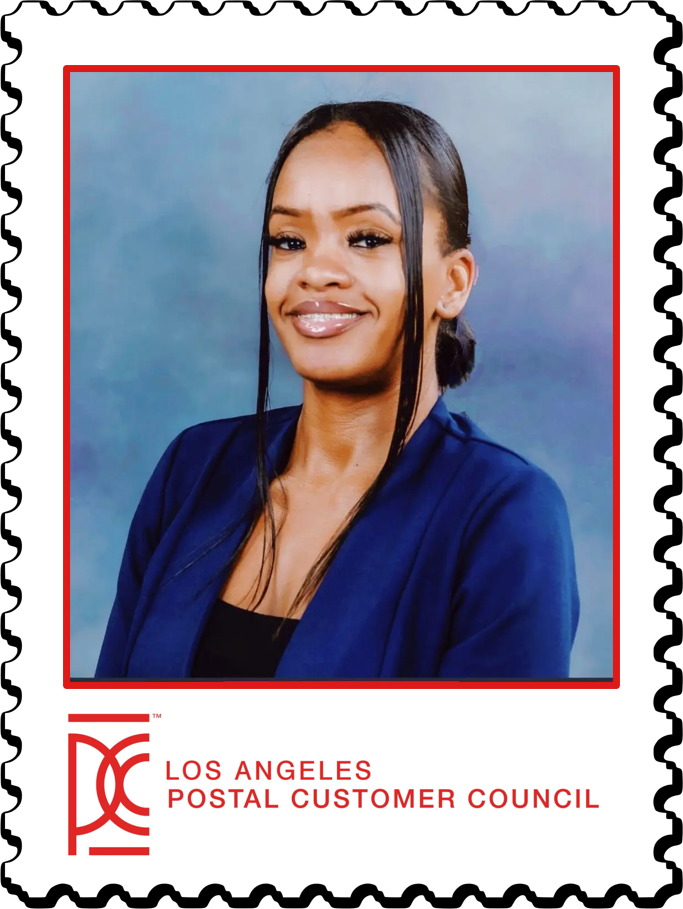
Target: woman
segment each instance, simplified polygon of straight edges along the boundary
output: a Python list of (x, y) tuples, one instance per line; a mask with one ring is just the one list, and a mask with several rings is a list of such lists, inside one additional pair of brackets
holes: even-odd
[[(525, 459), (488, 439), (465, 415), (450, 415), (439, 393), (467, 379), (474, 361), (474, 339), (461, 314), (477, 275), (469, 245), (467, 187), (458, 153), (438, 123), (406, 105), (378, 101), (323, 105), (307, 113), (286, 136), (269, 177), (260, 257), (261, 325), (257, 415), (203, 423), (182, 432), (166, 451), (148, 484), (133, 520), (96, 677), (197, 678), (564, 678), (579, 616), (573, 550), (564, 499), (553, 480)], [(267, 411), (270, 321), (303, 382), (303, 406)]]

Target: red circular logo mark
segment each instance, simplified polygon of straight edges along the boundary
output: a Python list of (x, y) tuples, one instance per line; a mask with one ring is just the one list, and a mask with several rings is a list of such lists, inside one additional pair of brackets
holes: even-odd
[[(149, 827), (143, 827), (132, 824), (116, 815), (121, 803), (131, 812), (139, 816), (149, 816), (149, 808), (145, 808), (133, 803), (125, 791), (125, 778), (129, 770), (139, 763), (149, 761), (149, 753), (136, 754), (120, 765), (117, 755), (128, 746), (149, 740), (149, 734), (137, 734), (125, 738), (110, 748), (91, 736), (78, 733), (69, 733), (69, 769), (70, 773), (69, 788), (70, 809), (69, 814), (69, 855), (76, 855), (76, 838), (81, 835), (93, 832), (109, 821), (129, 833), (142, 836), (149, 836)], [(96, 792), (103, 814), (91, 823), (79, 826), (76, 822), (76, 747), (78, 743), (86, 744), (94, 748), (102, 754), (102, 760), (97, 772), (96, 783)], [(111, 767), (114, 777), (115, 787), (111, 802), (107, 797), (105, 789), (105, 779), (107, 770)]]

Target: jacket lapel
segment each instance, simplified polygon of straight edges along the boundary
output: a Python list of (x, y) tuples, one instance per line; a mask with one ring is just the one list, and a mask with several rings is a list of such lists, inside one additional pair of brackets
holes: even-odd
[[(128, 674), (180, 678), (190, 675), (197, 645), (210, 611), (224, 585), (230, 561), (245, 535), (258, 506), (253, 433), (249, 439), (224, 445), (204, 471), (202, 479), (184, 505), (163, 540), (156, 557), (161, 567), (160, 576), (151, 580), (145, 599), (140, 605), (139, 630), (132, 638)], [(267, 466), (270, 479), (284, 467), (289, 456), (301, 407), (287, 409), (284, 418), (267, 429)]]

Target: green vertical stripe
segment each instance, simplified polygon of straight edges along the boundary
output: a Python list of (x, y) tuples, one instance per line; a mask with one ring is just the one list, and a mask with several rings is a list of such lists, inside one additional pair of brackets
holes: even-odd
[(671, 881), (671, 872), (663, 865), (653, 865), (652, 850), (659, 837), (671, 832), (671, 822), (664, 817), (654, 817), (652, 800), (659, 787), (671, 782), (671, 771), (663, 768), (655, 770), (652, 765), (652, 750), (657, 739), (671, 731), (671, 720), (652, 720), (652, 698), (620, 698), (619, 703), (619, 879), (621, 883), (629, 884), (640, 893), (652, 893)]

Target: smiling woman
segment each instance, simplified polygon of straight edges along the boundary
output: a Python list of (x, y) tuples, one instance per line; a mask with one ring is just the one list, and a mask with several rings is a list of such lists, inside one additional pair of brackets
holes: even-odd
[[(186, 429), (167, 449), (149, 482), (132, 523), (97, 672), (99, 678), (566, 678), (579, 613), (573, 550), (564, 499), (555, 483), (537, 467), (489, 439), (463, 414), (449, 414), (439, 395), (466, 380), (474, 364), (474, 338), (461, 314), (478, 274), (469, 246), (467, 186), (454, 144), (435, 121), (407, 105), (379, 101), (323, 105), (307, 113), (286, 136), (269, 177), (260, 255), (261, 329), (257, 414), (215, 421)], [(304, 385), (302, 406), (267, 409), (271, 324)]]

